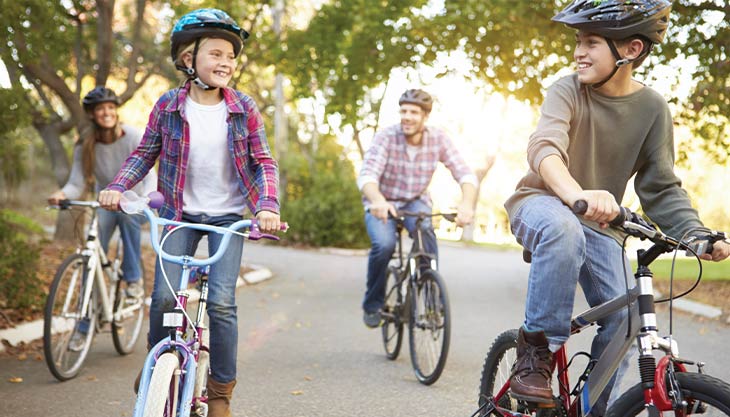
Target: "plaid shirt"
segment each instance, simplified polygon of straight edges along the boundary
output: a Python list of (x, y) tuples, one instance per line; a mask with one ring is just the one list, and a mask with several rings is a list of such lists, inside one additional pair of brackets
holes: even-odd
[[(159, 211), (159, 216), (180, 221), (182, 214), (184, 185), (190, 147), (189, 126), (185, 117), (184, 104), (191, 85), (188, 81), (183, 87), (169, 91), (158, 100), (152, 111), (141, 143), (130, 156), (107, 188), (119, 191), (128, 190), (138, 183), (153, 166), (159, 156), (158, 189), (166, 199)], [(278, 188), (278, 165), (271, 155), (266, 138), (263, 120), (254, 101), (244, 94), (229, 88), (223, 88), (222, 92), (228, 111), (228, 146), (239, 182), (239, 188), (245, 198), (247, 206), (252, 213), (264, 210), (279, 213)]]
[[(408, 156), (405, 137), (399, 123), (379, 131), (374, 137), (372, 145), (366, 153), (359, 176), (358, 182), (360, 186), (373, 181), (378, 183), (379, 190), (388, 201), (394, 202), (398, 206), (405, 202), (419, 198), (430, 206), (431, 202), (427, 189), (439, 162), (443, 163), (450, 171), (457, 182), (473, 182), (468, 177), (476, 178), (447, 134), (442, 130), (436, 128), (428, 127), (424, 130), (422, 143), (413, 159)], [(363, 204), (367, 207), (370, 203), (363, 197)]]

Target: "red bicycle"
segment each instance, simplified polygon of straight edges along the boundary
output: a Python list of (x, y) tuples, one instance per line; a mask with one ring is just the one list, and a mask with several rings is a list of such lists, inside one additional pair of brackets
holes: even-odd
[[(605, 349), (600, 358), (592, 358), (585, 352), (576, 353), (569, 361), (565, 344), (554, 356), (556, 363), (555, 374), (559, 387), (553, 403), (547, 406), (518, 400), (510, 395), (509, 379), (516, 354), (518, 329), (513, 329), (500, 334), (493, 343), (484, 363), (480, 384), (479, 408), (472, 416), (549, 417), (580, 417), (588, 414), (635, 340), (639, 349), (639, 367), (641, 382), (624, 393), (610, 408), (607, 415), (611, 417), (644, 416), (683, 416), (699, 414), (706, 416), (730, 416), (730, 384), (703, 373), (704, 364), (679, 357), (677, 342), (670, 336), (662, 338), (658, 334), (654, 303), (666, 301), (670, 301), (688, 293), (691, 289), (677, 296), (655, 301), (649, 265), (661, 254), (683, 250), (699, 258), (698, 253), (711, 252), (712, 243), (726, 239), (725, 233), (701, 229), (703, 238), (678, 239), (665, 235), (638, 215), (622, 208), (622, 214), (610, 224), (630, 235), (654, 243), (650, 248), (638, 250), (638, 264), (635, 276), (637, 285), (625, 295), (594, 307), (575, 317), (571, 324), (571, 333), (576, 334), (612, 313), (628, 307), (629, 313), (621, 328), (630, 330), (615, 337)], [(574, 358), (579, 355), (589, 356), (588, 363), (572, 390), (567, 372)], [(658, 350), (664, 354), (657, 363), (653, 353)], [(696, 366), (697, 372), (688, 371), (688, 366)]]

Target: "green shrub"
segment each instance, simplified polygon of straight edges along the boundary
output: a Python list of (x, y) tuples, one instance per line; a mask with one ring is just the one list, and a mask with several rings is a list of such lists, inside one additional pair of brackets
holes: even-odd
[(307, 157), (301, 149), (291, 149), (281, 161), (282, 172), (286, 175), (284, 198), (282, 204), (282, 219), (289, 223), (291, 229), (284, 238), (288, 241), (316, 246), (329, 246), (353, 248), (369, 247), (369, 241), (365, 230), (360, 193), (357, 188), (354, 169), (351, 162), (343, 155), (341, 147), (330, 138), (322, 141), (316, 154), (312, 157)]
[(31, 220), (11, 211), (3, 210), (0, 214), (0, 308), (37, 310), (42, 306), (45, 295), (45, 285), (38, 277), (37, 273), (41, 249), (38, 234), (40, 227)]

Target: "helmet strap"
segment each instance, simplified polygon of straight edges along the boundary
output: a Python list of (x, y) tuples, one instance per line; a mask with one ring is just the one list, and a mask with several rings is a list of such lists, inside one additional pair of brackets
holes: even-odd
[(204, 90), (212, 90), (218, 87), (212, 87), (208, 85), (201, 80), (197, 74), (196, 67), (196, 60), (200, 42), (200, 38), (196, 38), (192, 54), (192, 67), (185, 67), (176, 65), (177, 68), (185, 73), (188, 79), (193, 81), (193, 83), (199, 87)]
[(637, 57), (632, 59), (626, 58), (622, 58), (615, 45), (614, 41), (608, 38), (605, 38), (610, 49), (613, 55), (616, 59), (614, 68), (610, 75), (603, 80), (599, 82), (591, 85), (595, 89), (599, 88), (602, 86), (612, 78), (618, 70), (620, 68), (648, 55), (652, 49), (654, 43), (648, 42), (648, 46), (644, 47), (641, 53)]

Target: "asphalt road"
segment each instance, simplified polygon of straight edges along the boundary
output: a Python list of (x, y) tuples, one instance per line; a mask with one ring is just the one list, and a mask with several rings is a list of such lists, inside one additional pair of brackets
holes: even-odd
[[(445, 371), (437, 383), (429, 387), (419, 385), (412, 371), (406, 342), (397, 361), (388, 361), (383, 354), (380, 332), (368, 329), (362, 324), (360, 302), (363, 291), (366, 260), (364, 256), (335, 255), (321, 252), (251, 244), (244, 249), (245, 261), (266, 265), (275, 273), (272, 280), (238, 290), (239, 324), (238, 384), (234, 392), (233, 415), (238, 417), (289, 416), (293, 417), (364, 416), (372, 417), (431, 416), (470, 416), (475, 408), (482, 362), (492, 341), (501, 330), (519, 326), (522, 319), (528, 267), (517, 252), (499, 252), (482, 249), (441, 245), (441, 271), (447, 282), (451, 303), (453, 320), (451, 349)], [(97, 336), (86, 366), (77, 379), (63, 383), (55, 382), (43, 363), (32, 357), (22, 361), (12, 358), (0, 358), (0, 400), (5, 414), (12, 417), (41, 416), (131, 416), (134, 400), (131, 384), (143, 360), (143, 341), (134, 354), (121, 358), (115, 353), (109, 333)], [(730, 381), (730, 355), (723, 354), (730, 339), (730, 327), (675, 313), (675, 333), (682, 356), (707, 362), (706, 372)], [(574, 349), (587, 349), (590, 336), (587, 332), (570, 343)], [(624, 387), (636, 380), (638, 371), (632, 370)], [(664, 312), (660, 316), (660, 327), (666, 329), (667, 317)], [(11, 377), (23, 377), (23, 383), (9, 383)], [(583, 310), (586, 304), (580, 301), (575, 308)]]

